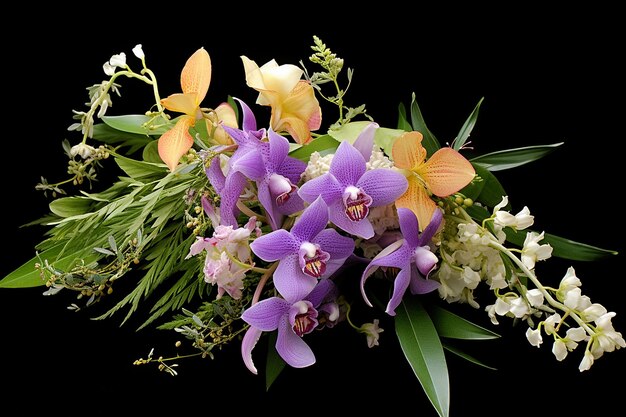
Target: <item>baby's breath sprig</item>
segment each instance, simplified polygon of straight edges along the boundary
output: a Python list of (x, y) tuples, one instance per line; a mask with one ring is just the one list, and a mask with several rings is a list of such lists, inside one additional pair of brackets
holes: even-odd
[[(327, 101), (337, 106), (339, 110), (339, 120), (330, 126), (330, 130), (336, 130), (356, 117), (362, 115), (371, 120), (366, 111), (364, 104), (353, 108), (344, 105), (344, 97), (350, 87), (352, 81), (352, 77), (354, 72), (352, 68), (347, 68), (346, 72), (348, 82), (345, 88), (341, 88), (339, 82), (339, 76), (344, 66), (344, 60), (331, 51), (322, 41), (319, 37), (314, 36), (314, 45), (311, 47), (314, 52), (309, 58), (312, 63), (320, 65), (324, 71), (318, 72), (314, 72), (310, 77), (302, 61), (300, 63), (304, 70), (306, 77), (317, 91), (319, 95)], [(332, 83), (336, 90), (336, 95), (327, 95), (322, 92), (321, 84)]]

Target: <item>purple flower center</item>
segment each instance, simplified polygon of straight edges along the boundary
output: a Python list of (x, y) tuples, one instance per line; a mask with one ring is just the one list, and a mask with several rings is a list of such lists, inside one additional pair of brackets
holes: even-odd
[(293, 319), (292, 326), (293, 329), (296, 334), (301, 337), (313, 331), (317, 327), (318, 323), (317, 319), (318, 313), (309, 301), (299, 301), (292, 306), (292, 308), (296, 313)]
[(354, 186), (349, 186), (345, 188), (343, 195), (343, 200), (345, 208), (345, 212), (349, 219), (353, 221), (360, 221), (367, 217), (369, 211), (369, 207), (372, 203), (372, 198), (361, 189)]
[(281, 175), (275, 173), (270, 176), (269, 182), (269, 187), (271, 194), (275, 197), (277, 206), (281, 206), (287, 202), (290, 198), (292, 193), (296, 191), (297, 187), (291, 183), (288, 179)]
[(326, 265), (330, 258), (330, 254), (322, 250), (319, 245), (308, 242), (304, 242), (300, 247), (299, 256), (299, 260), (303, 273), (304, 273), (315, 278), (319, 278), (326, 272)]

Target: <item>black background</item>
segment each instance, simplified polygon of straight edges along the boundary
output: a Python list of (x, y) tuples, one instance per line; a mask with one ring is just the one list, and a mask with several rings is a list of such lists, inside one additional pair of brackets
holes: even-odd
[[(130, 65), (137, 65), (130, 48), (142, 42), (150, 68), (158, 75), (163, 96), (179, 91), (178, 75), (188, 56), (203, 45), (213, 60), (213, 81), (204, 105), (216, 106), (230, 94), (252, 103), (257, 95), (246, 87), (239, 55), (244, 54), (261, 64), (274, 57), (282, 64), (307, 59), (313, 34), (317, 34), (355, 70), (352, 89), (346, 99), (349, 106), (366, 102), (370, 114), (383, 126), (395, 127), (398, 102), (408, 104), (414, 91), (430, 128), (440, 140), (451, 141), (479, 98), (486, 97), (471, 141), (478, 152), (565, 141), (565, 145), (544, 160), (498, 175), (516, 211), (528, 204), (538, 229), (620, 251), (620, 255), (593, 264), (573, 263), (587, 295), (619, 314), (613, 321), (618, 330), (626, 331), (622, 197), (624, 96), (623, 31), (613, 10), (520, 8), (508, 10), (490, 9), (477, 13), (449, 8), (445, 12), (365, 9), (358, 18), (346, 12), (322, 10), (316, 19), (313, 5), (307, 13), (269, 7), (264, 9), (206, 7), (135, 13), (123, 8), (112, 11), (84, 12), (84, 18), (44, 19), (47, 10), (38, 10), (42, 20), (27, 19), (18, 33), (3, 31), (6, 74), (3, 91), (3, 245), (0, 277), (30, 259), (43, 229), (19, 226), (46, 214), (47, 199), (33, 189), (41, 174), (51, 179), (63, 176), (66, 160), (60, 145), (62, 139), (80, 140), (65, 130), (72, 122), (70, 109), (80, 109), (86, 98), (85, 87), (103, 79), (101, 64), (114, 54), (125, 50)], [(319, 363), (304, 370), (288, 369), (266, 395), (262, 377), (253, 377), (242, 364), (237, 345), (217, 354), (217, 360), (180, 360), (180, 376), (173, 378), (150, 366), (138, 367), (131, 364), (155, 346), (157, 354), (173, 354), (176, 334), (151, 330), (135, 331), (141, 316), (120, 328), (121, 315), (104, 322), (90, 320), (118, 300), (115, 296), (101, 306), (76, 314), (64, 309), (73, 299), (67, 295), (43, 297), (39, 289), (0, 290), (0, 353), (1, 407), (22, 412), (46, 409), (62, 411), (66, 415), (106, 415), (126, 409), (137, 412), (176, 410), (179, 415), (198, 415), (231, 410), (287, 413), (293, 410), (371, 412), (379, 406), (388, 410), (407, 409), (424, 416), (435, 415), (401, 354), (390, 322), (384, 320), (381, 346), (369, 351), (362, 336), (342, 328), (334, 330), (336, 337), (310, 337)], [(608, 354), (582, 375), (577, 369), (582, 349), (558, 364), (551, 354), (549, 339), (540, 350), (527, 344), (524, 326), (512, 328), (508, 319), (495, 329), (505, 337), (499, 340), (468, 345), (469, 351), (500, 370), (491, 372), (450, 357), (451, 415), (517, 415), (553, 411), (576, 413), (582, 401), (607, 414), (617, 407), (625, 352)], [(115, 98), (110, 114), (141, 113), (151, 102), (151, 90), (138, 82), (123, 80), (122, 98)], [(552, 260), (537, 267), (541, 279), (556, 286), (571, 261)], [(485, 313), (460, 305), (457, 311), (492, 329)], [(334, 118), (333, 109), (325, 108), (328, 123)], [(485, 295), (477, 301), (484, 306), (491, 300)]]

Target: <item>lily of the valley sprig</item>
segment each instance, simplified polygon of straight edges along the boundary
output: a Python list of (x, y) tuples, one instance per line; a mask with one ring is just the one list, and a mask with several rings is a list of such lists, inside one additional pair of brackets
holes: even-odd
[[(510, 199), (494, 173), (529, 163), (554, 150), (559, 144), (512, 149), (471, 157), (463, 146), (476, 121), (479, 105), (464, 124), (452, 147), (441, 147), (425, 124), (416, 101), (411, 102), (411, 121), (401, 104), (397, 126), (385, 127), (368, 118), (364, 105), (347, 107), (344, 100), (353, 75), (349, 68), (346, 85), (340, 85), (343, 60), (316, 37), (310, 62), (322, 67), (319, 73), (272, 60), (260, 67), (244, 55), (234, 69), (251, 89), (239, 97), (210, 98), (222, 103), (214, 109), (202, 107), (211, 85), (212, 64), (208, 50), (201, 48), (191, 54), (180, 75), (180, 91), (161, 100), (155, 74), (148, 68), (141, 44), (132, 50), (143, 66), (140, 72), (132, 71), (124, 53), (113, 55), (102, 68), (110, 79), (89, 89), (88, 111), (75, 113), (79, 122), (70, 127), (83, 133), (75, 145), (65, 143), (71, 179), (54, 184), (43, 182), (37, 187), (60, 195), (62, 184), (95, 179), (96, 169), (111, 168), (103, 160), (112, 157), (122, 172), (97, 192), (82, 192), (50, 202), (51, 215), (40, 221), (50, 227), (33, 260), (0, 281), (0, 287), (47, 286), (46, 295), (73, 290), (79, 299), (69, 307), (78, 312), (106, 297), (115, 297), (114, 306), (97, 318), (104, 319), (126, 309), (124, 322), (150, 302), (144, 324), (174, 331), (180, 339), (171, 357), (149, 355), (135, 364), (157, 364), (160, 370), (176, 376), (176, 362), (188, 357), (219, 358), (219, 350), (233, 344), (241, 353), (241, 362), (254, 374), (263, 373), (269, 387), (285, 366), (300, 368), (315, 365), (317, 358), (309, 342), (313, 337), (326, 338), (317, 348), (333, 350), (337, 332), (353, 330), (368, 348), (397, 341), (438, 415), (449, 416), (448, 367), (441, 337), (451, 352), (469, 358), (451, 343), (457, 339), (481, 340), (499, 337), (485, 326), (497, 326), (505, 316), (520, 324), (532, 346), (549, 345), (558, 362), (578, 351), (580, 371), (586, 371), (606, 353), (626, 347), (626, 342), (611, 322), (617, 313), (585, 296), (573, 266), (566, 270), (557, 287), (545, 285), (541, 264), (554, 256), (576, 261), (597, 261), (616, 253), (530, 229), (535, 219), (527, 206), (512, 215)], [(105, 116), (121, 76), (138, 79), (151, 86), (155, 104), (135, 115)], [(472, 323), (446, 310), (451, 302), (486, 311), (482, 325)], [(323, 128), (318, 97), (337, 107), (338, 121)], [(135, 282), (124, 295), (112, 290), (118, 280), (135, 275)], [(333, 84), (337, 95), (322, 95), (323, 83)], [(266, 350), (254, 348), (265, 339), (269, 343)], [(480, 137), (472, 145), (479, 151)], [(254, 364), (267, 364), (260, 372)]]

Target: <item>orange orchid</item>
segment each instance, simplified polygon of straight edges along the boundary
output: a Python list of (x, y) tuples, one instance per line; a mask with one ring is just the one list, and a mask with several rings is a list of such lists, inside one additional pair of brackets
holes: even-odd
[(292, 136), (297, 143), (303, 144), (312, 140), (311, 132), (320, 128), (321, 124), (321, 109), (313, 88), (307, 81), (300, 79), (303, 73), (301, 69), (294, 65), (288, 64), (279, 66), (274, 59), (260, 67), (253, 61), (242, 55), (247, 85), (259, 92), (257, 104), (271, 106), (272, 110), (270, 124), (272, 129), (277, 132), (286, 131)]
[(405, 133), (394, 142), (392, 150), (392, 156), (396, 167), (404, 170), (408, 181), (407, 191), (396, 201), (396, 208), (407, 208), (414, 212), (418, 219), (421, 231), (429, 222), (437, 205), (429, 195), (433, 194), (439, 197), (446, 197), (458, 191), (471, 182), (476, 172), (470, 162), (457, 151), (449, 147), (441, 148), (426, 161), (427, 152), (421, 143), (423, 138), (421, 133), (415, 131)]
[[(207, 124), (208, 131), (212, 132), (214, 124), (206, 118), (200, 106), (206, 95), (211, 81), (212, 66), (210, 57), (206, 49), (202, 48), (196, 51), (187, 61), (181, 73), (181, 83), (182, 93), (173, 94), (166, 98), (161, 100), (161, 104), (168, 110), (185, 114), (177, 122), (174, 127), (159, 138), (158, 147), (159, 155), (171, 171), (175, 169), (181, 157), (189, 151), (193, 144), (193, 138), (189, 132), (189, 128), (194, 126), (197, 121), (204, 119)], [(221, 119), (227, 126), (238, 127), (234, 111), (228, 104), (224, 103), (214, 110), (219, 123)], [(213, 137), (218, 143), (227, 144), (230, 139), (221, 126), (215, 122), (216, 127)]]

